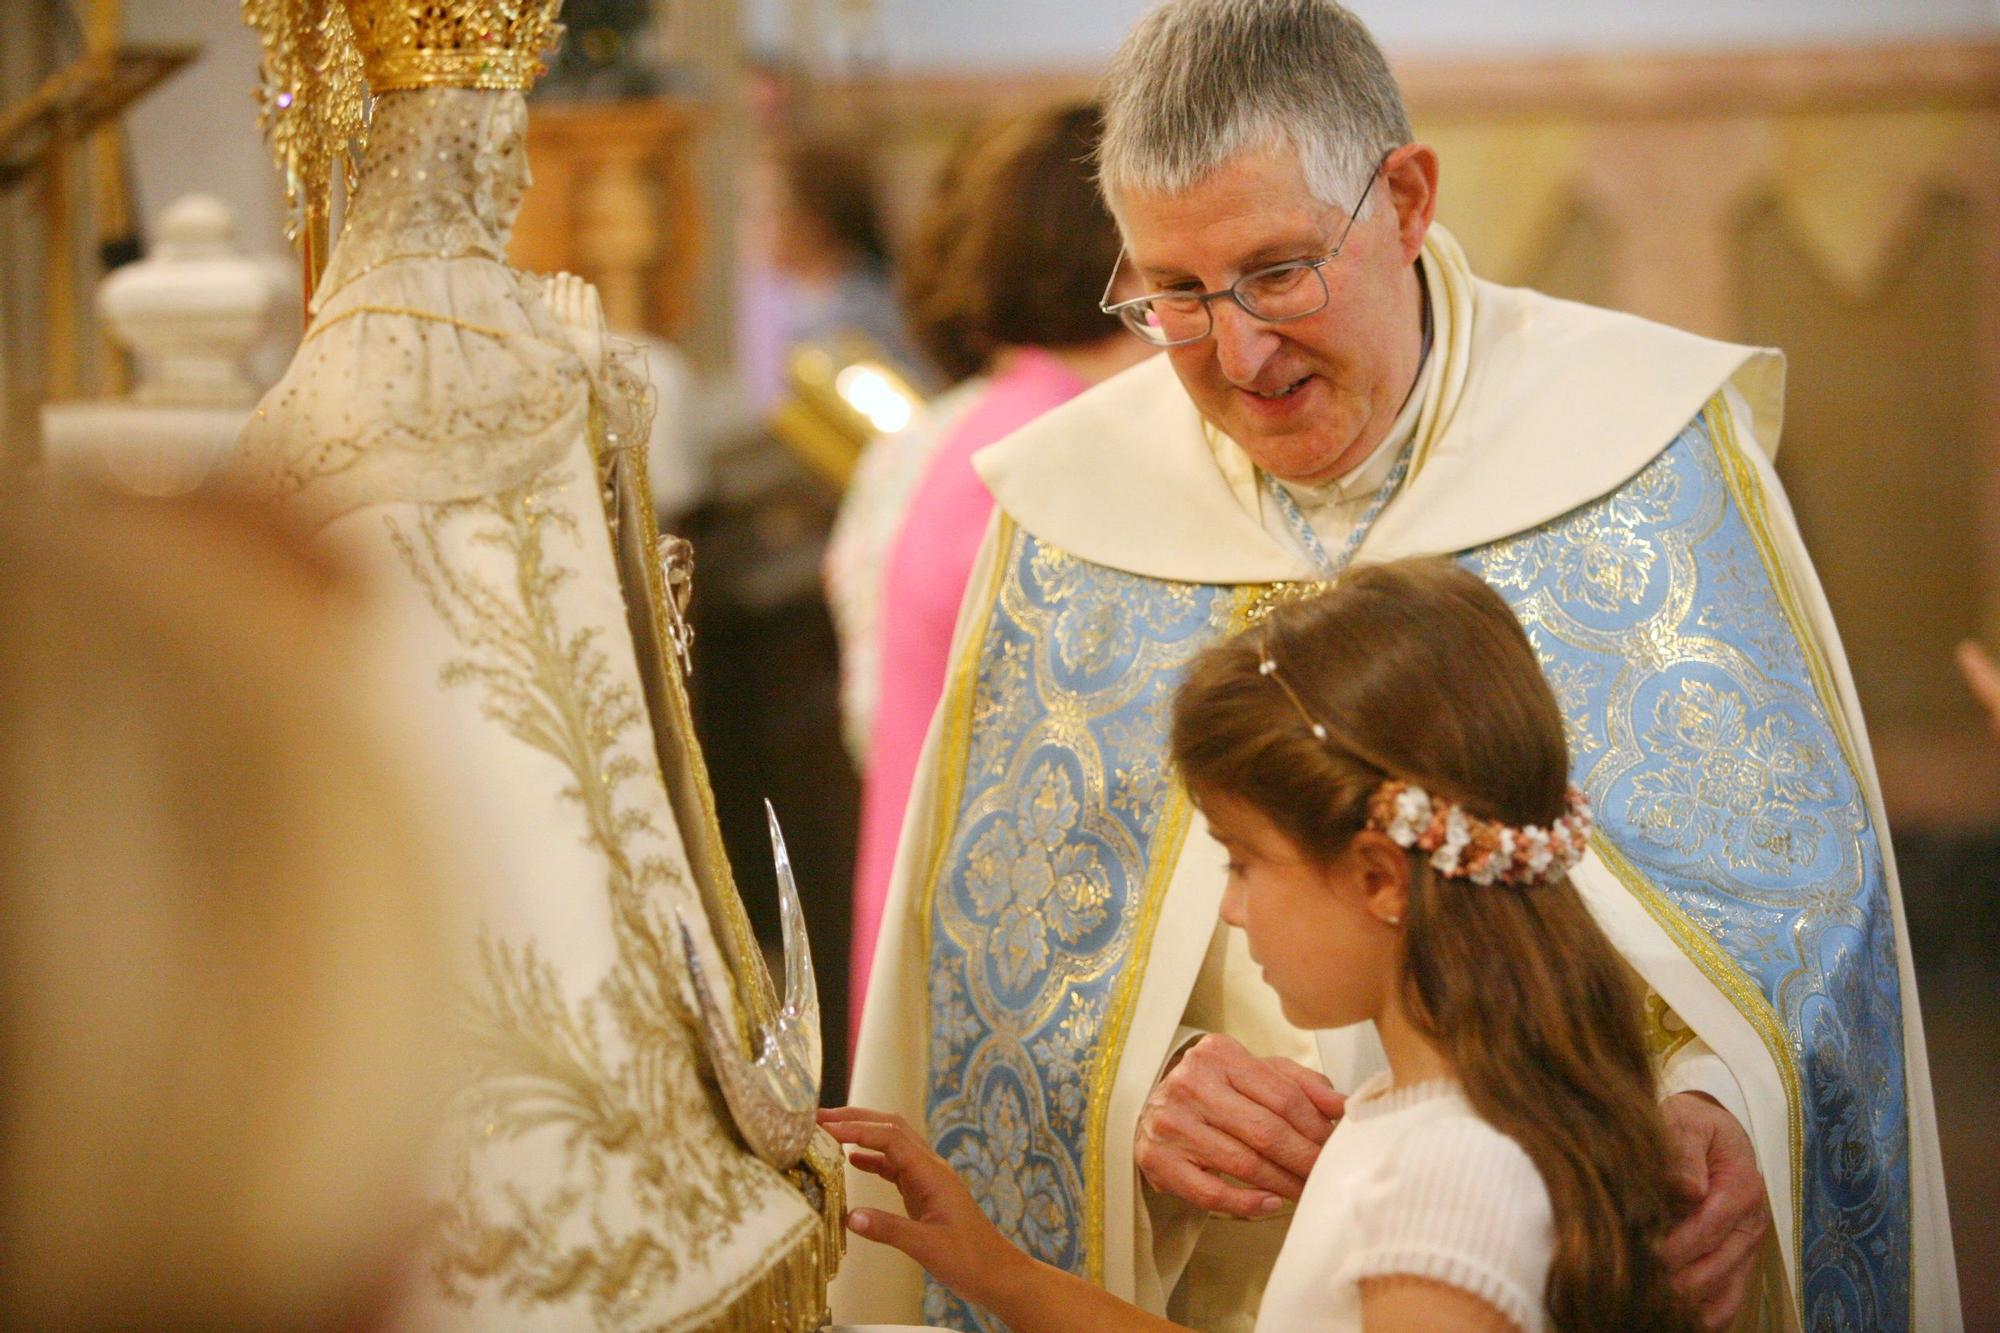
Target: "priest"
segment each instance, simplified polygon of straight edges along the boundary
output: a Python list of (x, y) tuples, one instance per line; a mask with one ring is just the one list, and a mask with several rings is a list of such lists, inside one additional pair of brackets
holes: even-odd
[[(1782, 358), (1478, 279), (1434, 216), (1440, 163), (1412, 134), (1388, 65), (1361, 24), (1331, 0), (1170, 0), (1141, 20), (1108, 73), (1099, 178), (1144, 295), (1105, 306), (1163, 354), (1055, 411), (976, 460), (999, 504), (962, 607), (947, 690), (930, 728), (897, 859), (853, 1084), (855, 1102), (902, 1112), (966, 1176), (994, 1221), (1037, 1255), (1201, 1328), (1248, 1328), (1285, 1216), (1349, 1088), (1380, 1059), (1369, 1032), (1297, 1033), (1217, 917), (1224, 863), (1164, 763), (1167, 701), (1193, 652), (1358, 561), (1448, 553), (1481, 575), (1516, 607), (1567, 713), (1575, 776), (1598, 808), (1601, 832), (1574, 878), (1646, 987), (1665, 1113), (1683, 1145), (1690, 1214), (1666, 1243), (1680, 1283), (1714, 1326), (1957, 1329), (1961, 1321), (1917, 996), (1880, 795), (1840, 643), (1771, 464), (1781, 422)], [(993, 1325), (872, 1245), (857, 1252), (835, 1291), (836, 1317)]]

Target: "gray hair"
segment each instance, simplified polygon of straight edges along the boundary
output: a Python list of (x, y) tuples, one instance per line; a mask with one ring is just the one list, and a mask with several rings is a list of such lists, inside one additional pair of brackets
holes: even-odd
[(1106, 123), (1098, 155), (1100, 185), (1111, 204), (1126, 190), (1177, 192), (1194, 185), (1240, 152), (1283, 141), (1296, 151), (1313, 196), (1332, 207), (1351, 209), (1383, 154), (1413, 138), (1397, 84), (1379, 47), (1360, 20), (1333, 0), (1168, 0), (1142, 18), (1114, 57), (1100, 93)]

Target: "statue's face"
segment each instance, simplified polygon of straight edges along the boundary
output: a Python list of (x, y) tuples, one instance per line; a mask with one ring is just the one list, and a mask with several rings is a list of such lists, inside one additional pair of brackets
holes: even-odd
[(487, 131), (492, 141), (487, 187), (494, 214), (489, 220), (504, 240), (510, 232), (518, 215), (524, 195), (532, 180), (525, 144), (526, 116), (525, 105), (516, 95), (496, 110)]
[[(1420, 343), (1420, 299), (1412, 268), (1429, 215), (1414, 219), (1403, 196), (1384, 179), (1381, 204), (1357, 219), (1338, 256), (1322, 269), (1328, 293), (1327, 306), (1312, 315), (1282, 323), (1260, 322), (1230, 300), (1212, 302), (1213, 336), (1167, 350), (1181, 382), (1203, 415), (1242, 447), (1265, 470), (1287, 481), (1318, 484), (1358, 465), (1387, 434), (1415, 375)], [(1347, 213), (1314, 197), (1297, 156), (1287, 145), (1242, 152), (1198, 183), (1177, 192), (1123, 192), (1114, 203), (1141, 290), (1215, 291), (1260, 267), (1326, 255), (1346, 230)]]

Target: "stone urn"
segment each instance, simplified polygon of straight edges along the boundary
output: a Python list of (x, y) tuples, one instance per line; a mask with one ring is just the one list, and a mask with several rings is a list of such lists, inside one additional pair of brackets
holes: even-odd
[(98, 308), (116, 339), (133, 351), (137, 364), (131, 403), (149, 406), (242, 408), (254, 405), (259, 394), (246, 369), (248, 358), (284, 301), (284, 283), (270, 262), (244, 255), (237, 247), (236, 219), (226, 204), (210, 195), (189, 195), (174, 202), (158, 220), (156, 244), (148, 258), (116, 269), (99, 287)]

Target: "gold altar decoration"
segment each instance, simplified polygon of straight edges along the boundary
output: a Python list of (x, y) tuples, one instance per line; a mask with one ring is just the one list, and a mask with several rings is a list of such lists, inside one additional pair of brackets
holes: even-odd
[(546, 70), (542, 57), (558, 43), (562, 29), (555, 19), (562, 0), (407, 0), (400, 4), (349, 4), (350, 19), (372, 93), (428, 87), (459, 87), (527, 91)]
[(557, 0), (243, 0), (243, 18), (259, 35), (263, 53), (258, 90), (258, 125), (270, 144), (284, 179), (289, 209), (285, 235), (301, 248), (306, 311), (326, 261), (334, 174), (350, 185), (366, 135), (369, 96), (429, 86), (526, 91), (546, 68), (541, 56), (561, 38)]
[(794, 350), (789, 361), (785, 395), (770, 423), (773, 434), (805, 464), (836, 487), (844, 489), (851, 477), (862, 448), (875, 436), (894, 434), (909, 425), (922, 405), (922, 396), (894, 369), (886, 356), (868, 340), (858, 338), (838, 343), (811, 343)]

